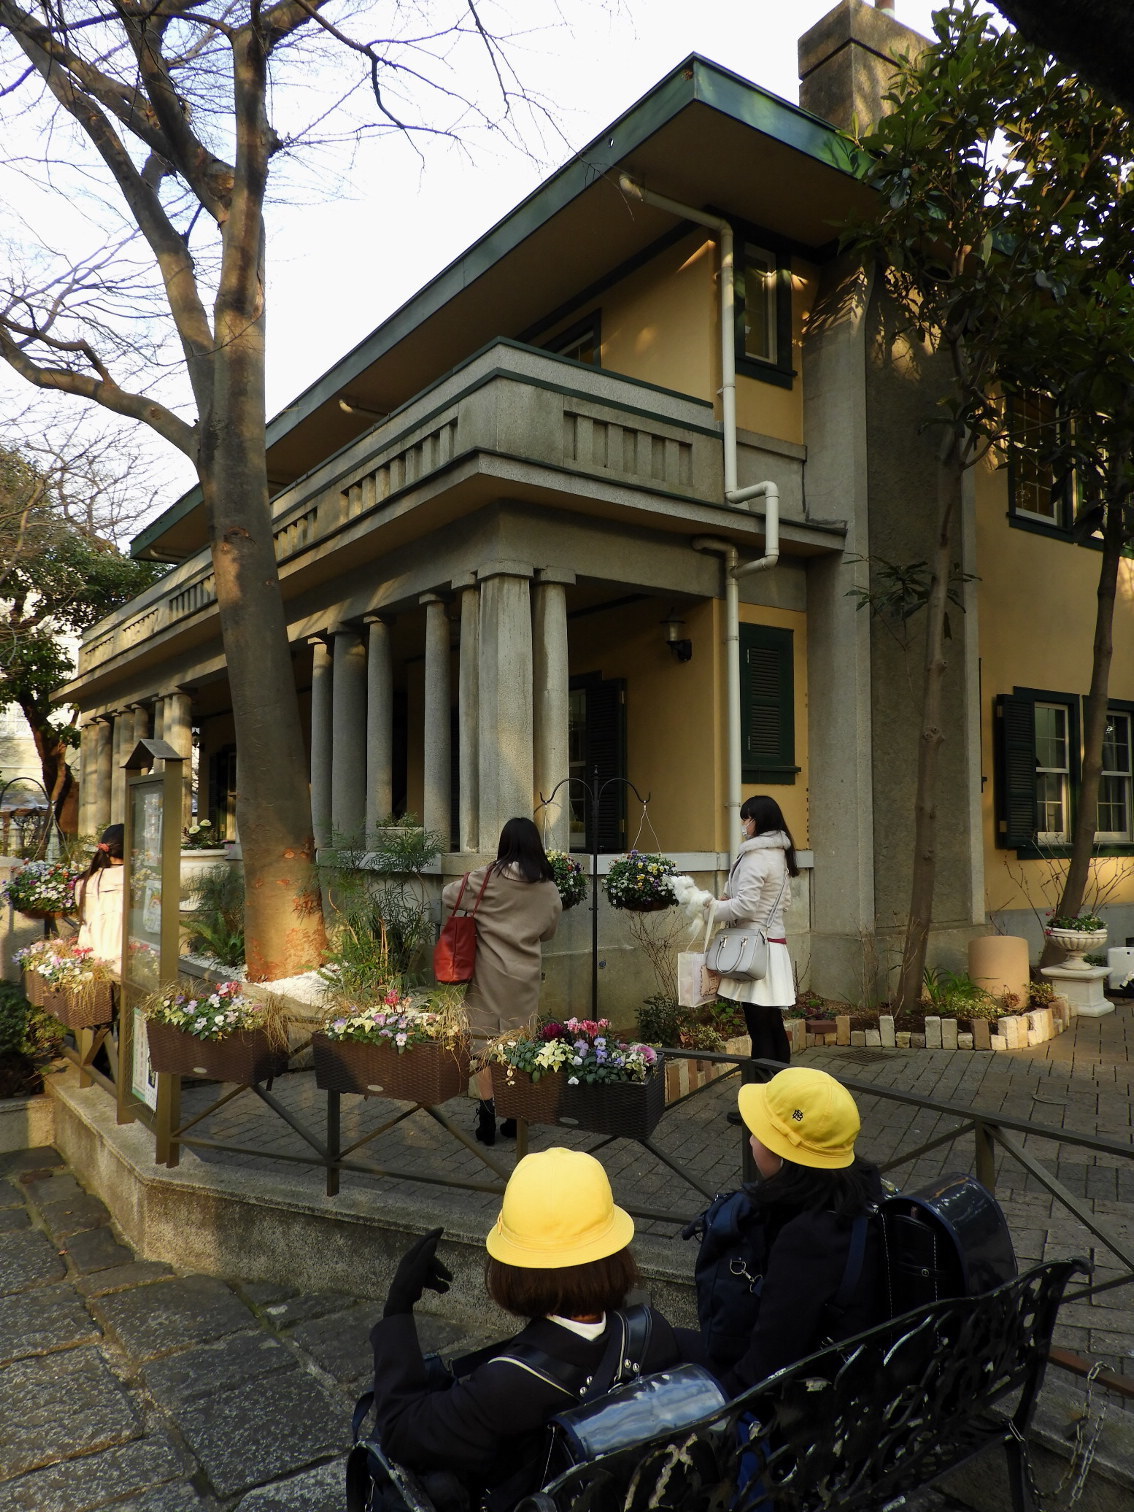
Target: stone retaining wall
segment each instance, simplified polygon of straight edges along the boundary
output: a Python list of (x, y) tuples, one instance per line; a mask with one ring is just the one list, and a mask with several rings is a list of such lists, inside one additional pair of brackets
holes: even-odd
[(836, 1015), (832, 1032), (823, 1021), (788, 1020), (787, 1027), (793, 1053), (811, 1047), (831, 1045), (910, 1049), (986, 1050), (1001, 1051), (1025, 1048), (1045, 1042), (1066, 1031), (1075, 1017), (1075, 1010), (1066, 998), (1056, 996), (1048, 1006), (1004, 1017), (994, 1021), (974, 1020), (972, 1032), (960, 1032), (955, 1018), (927, 1015), (924, 1032), (896, 1031), (894, 1017), (880, 1014), (878, 1029), (851, 1030), (851, 1015)]

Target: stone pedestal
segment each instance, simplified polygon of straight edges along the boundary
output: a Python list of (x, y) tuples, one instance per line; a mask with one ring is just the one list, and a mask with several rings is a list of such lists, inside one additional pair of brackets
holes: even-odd
[(1108, 975), (1108, 968), (1090, 968), (1084, 971), (1068, 970), (1062, 967), (1046, 967), (1041, 972), (1070, 1004), (1073, 1012), (1079, 1016), (1102, 1017), (1114, 1011), (1114, 1005), (1104, 997), (1104, 983)]

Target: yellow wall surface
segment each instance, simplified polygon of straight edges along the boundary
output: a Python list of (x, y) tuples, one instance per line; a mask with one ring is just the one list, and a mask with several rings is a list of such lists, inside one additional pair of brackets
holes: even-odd
[[(577, 307), (538, 341), (546, 343), (597, 308), (601, 315), (601, 365), (605, 369), (710, 401), (719, 418), (721, 377), (717, 253), (716, 242), (699, 231), (685, 237), (597, 296), (594, 301)], [(799, 443), (803, 441), (802, 336), (817, 280), (817, 270), (810, 264), (793, 260), (792, 356), (797, 378), (789, 390), (740, 374), (737, 380), (737, 414), (740, 427)]]
[[(990, 911), (1035, 906), (1041, 910), (1055, 903), (1049, 862), (1018, 859), (1015, 851), (997, 848), (993, 700), (1019, 686), (1085, 697), (1090, 685), (1096, 590), (1100, 560), (1099, 552), (1009, 525), (1007, 471), (988, 466), (977, 477), (976, 523), (981, 687), (982, 774), (985, 778), (982, 801), (987, 903)], [(1134, 561), (1120, 563), (1109, 692), (1114, 699), (1134, 701)], [(1108, 900), (1116, 903), (1134, 900), (1134, 866), (1129, 858), (1099, 858), (1099, 881), (1118, 883)]]

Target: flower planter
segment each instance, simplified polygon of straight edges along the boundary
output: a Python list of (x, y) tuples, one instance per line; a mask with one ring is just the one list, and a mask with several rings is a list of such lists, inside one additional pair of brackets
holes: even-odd
[(367, 1096), (377, 1095), (429, 1105), (440, 1104), (466, 1091), (469, 1075), (469, 1051), (467, 1045), (454, 1049), (439, 1043), (418, 1045), (400, 1053), (394, 1047), (349, 1040), (334, 1040), (318, 1032), (312, 1038), (316, 1083), (321, 1089)]
[(619, 905), (611, 905), (623, 911), (646, 913), (661, 911), (674, 906), (673, 902), (660, 899), (651, 899), (649, 900), (638, 900), (626, 901)]
[(521, 1070), (495, 1063), (491, 1067), (494, 1099), (497, 1116), (504, 1118), (522, 1118), (532, 1123), (555, 1125), (558, 1121), (561, 1100), (566, 1087), (566, 1077), (560, 1072), (542, 1076), (534, 1083), (529, 1074)]
[(597, 1133), (630, 1138), (646, 1138), (651, 1134), (665, 1110), (665, 1086), (664, 1067), (660, 1061), (646, 1082), (581, 1083), (576, 1086), (566, 1085), (558, 1122), (562, 1124)]
[(1083, 957), (1088, 952), (1100, 949), (1105, 944), (1108, 934), (1106, 929), (1095, 931), (1085, 931), (1052, 927), (1045, 932), (1068, 956), (1060, 965), (1060, 969), (1086, 972), (1092, 969)]
[(167, 1024), (150, 1021), (146, 1025), (151, 1065), (154, 1071), (249, 1085), (278, 1076), (287, 1069), (289, 1052), (272, 1048), (264, 1029), (237, 1030), (220, 1040), (204, 1039)]
[(108, 981), (93, 982), (85, 990), (55, 986), (35, 972), (28, 972), (25, 977), (24, 991), (29, 1001), (51, 1015), (72, 1030), (103, 1025), (113, 1020), (113, 1005), (112, 984)]
[(498, 1117), (525, 1119), (529, 1122), (570, 1127), (595, 1133), (634, 1138), (648, 1137), (660, 1119), (665, 1109), (665, 1072), (660, 1062), (646, 1082), (583, 1083), (572, 1087), (561, 1070), (534, 1083), (527, 1073), (496, 1064), (492, 1067), (494, 1099)]
[(184, 850), (180, 852), (180, 911), (188, 911), (193, 908), (192, 891), (193, 885), (199, 874), (208, 869), (229, 862), (230, 856), (227, 847)]

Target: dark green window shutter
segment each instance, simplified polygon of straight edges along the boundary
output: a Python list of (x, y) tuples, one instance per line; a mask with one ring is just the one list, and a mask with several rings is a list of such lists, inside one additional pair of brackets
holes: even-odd
[[(610, 778), (625, 778), (625, 682), (621, 679), (599, 679), (586, 684), (586, 733), (587, 769), (585, 775), (587, 783), (597, 780), (599, 788)], [(598, 850), (602, 853), (616, 853), (624, 848), (626, 788), (622, 782), (613, 782), (603, 794), (599, 814)], [(591, 817), (588, 813), (587, 828), (587, 846), (592, 844)]]
[(995, 701), (997, 830), (997, 845), (1005, 849), (1031, 845), (1035, 839), (1037, 827), (1036, 798), (1036, 752), (1034, 704), (1031, 699), (999, 694)]
[(798, 770), (795, 760), (793, 631), (761, 625), (740, 624), (742, 753), (742, 778), (749, 783), (794, 784)]

